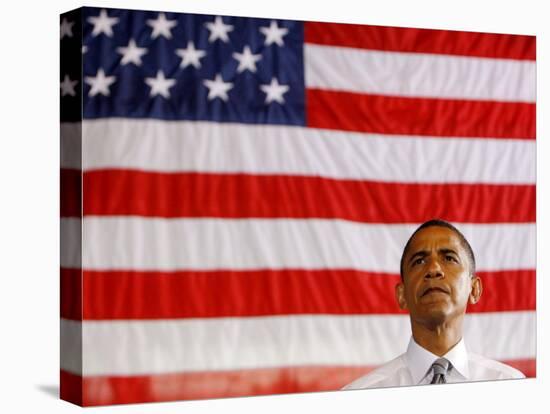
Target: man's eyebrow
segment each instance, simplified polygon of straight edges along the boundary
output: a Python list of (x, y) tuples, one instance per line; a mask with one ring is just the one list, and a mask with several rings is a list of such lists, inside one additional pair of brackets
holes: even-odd
[(443, 249), (439, 249), (439, 252), (444, 254), (448, 253), (452, 253), (456, 255), (457, 256), (459, 256), (457, 252), (455, 250), (448, 248), (441, 248)]
[(409, 260), (409, 263), (413, 261), (417, 256), (423, 257), (428, 255), (429, 253), (429, 252), (425, 250), (421, 250), (414, 253)]

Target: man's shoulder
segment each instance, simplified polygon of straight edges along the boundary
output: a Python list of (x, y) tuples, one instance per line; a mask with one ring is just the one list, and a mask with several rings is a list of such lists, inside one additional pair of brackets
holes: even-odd
[[(474, 353), (469, 354), (470, 363), (475, 367), (483, 369), (483, 372), (487, 372), (489, 374), (479, 373), (480, 378), (472, 378), (473, 380), (478, 379), (512, 379), (525, 378), (525, 375), (517, 369), (511, 366), (495, 360), (487, 358), (481, 355)], [(484, 378), (484, 375), (491, 375), (487, 378)]]
[(372, 371), (348, 384), (342, 388), (344, 390), (359, 389), (391, 386), (394, 381), (393, 377), (399, 374), (399, 370), (406, 369), (406, 365), (404, 361), (405, 353), (399, 356), (378, 367)]

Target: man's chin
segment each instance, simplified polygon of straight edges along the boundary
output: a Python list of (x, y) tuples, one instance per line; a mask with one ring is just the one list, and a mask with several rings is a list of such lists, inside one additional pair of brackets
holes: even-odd
[(438, 303), (434, 303), (429, 306), (424, 306), (422, 310), (418, 312), (416, 319), (421, 320), (426, 324), (433, 325), (439, 325), (445, 322), (451, 318), (452, 314), (451, 309), (444, 304)]

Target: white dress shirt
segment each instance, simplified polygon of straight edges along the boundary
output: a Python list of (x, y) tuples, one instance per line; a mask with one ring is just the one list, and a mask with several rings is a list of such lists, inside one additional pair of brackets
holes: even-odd
[[(411, 337), (406, 353), (401, 355), (362, 377), (345, 386), (343, 389), (356, 389), (400, 386), (430, 384), (433, 377), (432, 363), (440, 357), (419, 346)], [(520, 378), (525, 378), (525, 375), (518, 370), (502, 363), (467, 351), (463, 338), (443, 356), (452, 364), (446, 376), (447, 383)]]

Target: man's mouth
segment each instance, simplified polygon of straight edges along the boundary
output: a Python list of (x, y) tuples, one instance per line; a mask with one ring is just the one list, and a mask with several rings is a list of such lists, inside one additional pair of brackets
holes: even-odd
[(448, 291), (443, 288), (439, 287), (430, 287), (426, 289), (425, 289), (422, 294), (421, 296), (425, 296), (429, 294), (440, 292), (443, 293), (448, 294)]

